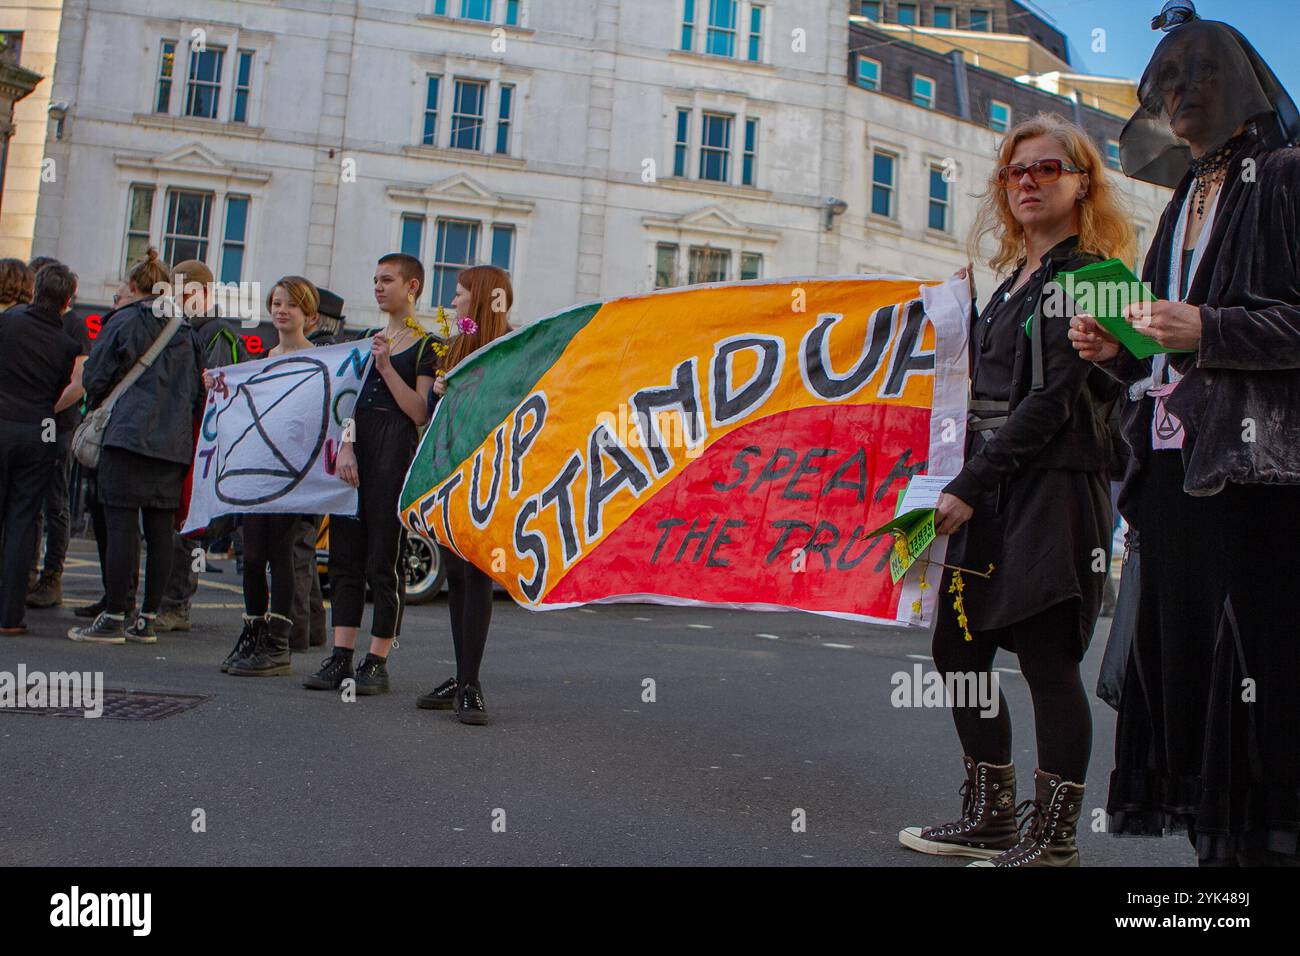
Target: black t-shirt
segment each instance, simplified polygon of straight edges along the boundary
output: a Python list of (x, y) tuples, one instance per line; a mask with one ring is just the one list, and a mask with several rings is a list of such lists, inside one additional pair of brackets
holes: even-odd
[(70, 379), (78, 347), (63, 331), (60, 317), (52, 311), (33, 305), (18, 305), (4, 313), (0, 320), (0, 421), (37, 425), (54, 416), (54, 406)]
[[(87, 356), (90, 350), (90, 339), (84, 320), (71, 310), (62, 315), (62, 326), (64, 333), (76, 342), (79, 350), (77, 356)], [(59, 434), (72, 431), (78, 423), (80, 418), (79, 401), (56, 415), (56, 429)]]
[[(437, 358), (430, 337), (426, 338), (391, 356), (391, 363), (405, 384), (414, 389), (419, 376), (436, 377)], [(372, 362), (355, 407), (359, 410), (389, 411), (402, 412), (383, 378)]]

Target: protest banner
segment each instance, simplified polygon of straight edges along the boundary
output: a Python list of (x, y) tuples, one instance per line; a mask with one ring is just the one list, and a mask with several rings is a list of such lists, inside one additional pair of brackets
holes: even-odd
[(217, 516), (234, 513), (356, 514), (357, 491), (337, 477), (335, 467), (342, 436), (371, 363), (368, 340), (336, 344), (211, 370), (216, 384), (209, 390), (196, 444), (191, 499), (182, 533), (203, 529)]
[[(861, 276), (745, 282), (660, 291), (567, 310), (501, 338), (457, 366), (409, 472), (399, 507), (406, 525), (455, 549), (502, 584), (520, 604), (538, 610), (621, 600), (763, 609), (795, 609), (872, 622), (924, 624), (932, 618), (938, 574), (921, 590), (919, 564), (895, 584), (888, 572), (892, 542), (862, 535), (893, 517), (898, 497), (915, 473), (956, 474), (962, 462), (966, 403), (966, 328), (971, 295), (964, 279), (928, 284), (912, 279)], [(942, 560), (943, 539), (932, 546), (932, 559)]]

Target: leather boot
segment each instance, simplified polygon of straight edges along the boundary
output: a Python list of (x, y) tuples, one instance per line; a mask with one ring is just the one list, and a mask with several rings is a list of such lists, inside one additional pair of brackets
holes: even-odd
[(243, 618), (243, 627), (233, 648), (222, 661), (220, 668), (223, 673), (228, 672), (231, 665), (238, 660), (251, 656), (260, 642), (260, 636), (266, 625), (265, 618), (245, 614)]
[(967, 779), (958, 792), (963, 798), (962, 815), (956, 822), (928, 827), (907, 827), (899, 832), (899, 841), (903, 846), (926, 854), (971, 857), (982, 860), (992, 858), (1017, 845), (1018, 835), (1015, 816), (1015, 764), (1000, 765), (975, 762), (970, 756), (963, 756)]
[(265, 626), (261, 633), (261, 640), (251, 655), (234, 661), (228, 669), (228, 674), (235, 676), (275, 676), (291, 674), (289, 640), (293, 624), (290, 619), (277, 614), (268, 614)]
[(1035, 769), (1035, 800), (1023, 803), (1016, 811), (1026, 813), (1025, 826), (1020, 840), (1015, 847), (992, 858), (969, 864), (975, 866), (1022, 867), (1027, 866), (1072, 867), (1080, 865), (1076, 839), (1077, 824), (1081, 811), (1084, 785), (1065, 781), (1056, 775)]
[(34, 590), (30, 591), (26, 598), (26, 606), (30, 608), (41, 609), (58, 606), (62, 604), (61, 572), (43, 571)]

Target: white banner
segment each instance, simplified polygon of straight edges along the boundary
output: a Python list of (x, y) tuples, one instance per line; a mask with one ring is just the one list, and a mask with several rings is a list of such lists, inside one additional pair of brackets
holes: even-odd
[(369, 341), (364, 339), (211, 370), (217, 382), (208, 395), (195, 452), (191, 501), (183, 533), (205, 528), (217, 515), (246, 513), (356, 514), (358, 492), (335, 474), (342, 435), (371, 362)]

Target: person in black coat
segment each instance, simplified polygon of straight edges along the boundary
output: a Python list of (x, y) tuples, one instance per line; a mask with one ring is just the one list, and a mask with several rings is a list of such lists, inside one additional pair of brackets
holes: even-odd
[(0, 324), (0, 556), (4, 562), (0, 583), (0, 634), (21, 634), (27, 630), (23, 622), (29, 573), (33, 562), (35, 519), (55, 464), (57, 403), (70, 382), (79, 349), (76, 342), (63, 332), (61, 317), (76, 292), (76, 276), (62, 264), (45, 267), (36, 278), (32, 305), (20, 305), (6, 312)]
[[(201, 349), (192, 329), (183, 320), (154, 362), (119, 398), (106, 428), (97, 477), (97, 493), (106, 513), (106, 609), (89, 626), (69, 630), (72, 640), (102, 643), (154, 643), (157, 639), (153, 625), (171, 565), (173, 524), (194, 449), (193, 429), (204, 402)], [(83, 369), (83, 384), (91, 407), (101, 404), (165, 330), (174, 301), (151, 294), (118, 311), (101, 332)], [(142, 522), (147, 549), (144, 595), (140, 613), (128, 627), (124, 621), (132, 567), (138, 563), (138, 530)]]
[[(994, 234), (1000, 248), (990, 261), (994, 271), (1012, 273), (994, 292), (970, 332), (971, 396), (965, 465), (938, 499), (935, 530), (950, 535), (947, 563), (976, 572), (960, 580), (951, 569), (943, 577), (932, 651), (935, 665), (950, 687), (984, 691), (952, 697), (952, 710), (967, 773), (962, 816), (953, 823), (901, 830), (900, 843), (919, 852), (972, 857), (978, 866), (1078, 866), (1075, 834), (1091, 747), (1091, 709), (1078, 669), (1099, 612), (1109, 560), (1111, 516), (1107, 475), (1111, 455), (1107, 419), (1114, 390), (1069, 345), (1067, 308), (1055, 276), (1114, 254), (1132, 259), (1133, 234), (1113, 195), (1100, 154), (1083, 130), (1058, 116), (1041, 114), (1016, 125), (1003, 141), (977, 235)], [(1015, 652), (1032, 695), (1038, 755), (1033, 799), (1017, 809), (1009, 714), (991, 668), (998, 648)], [(1028, 813), (1028, 827), (1018, 833), (1016, 809)]]
[(1095, 362), (1130, 388), (1123, 428), (1133, 451), (1119, 506), (1142, 539), (1139, 613), (1121, 695), (1109, 799), (1110, 831), (1125, 836), (1185, 832), (1203, 866), (1300, 865), (1300, 645), (1297, 641), (1291, 568), (1300, 558), (1300, 160), (1300, 111), (1247, 40), (1226, 23), (1199, 20), (1185, 3), (1180, 22), (1158, 22), (1168, 28), (1140, 82), (1138, 110), (1121, 136), (1121, 157), (1128, 175), (1175, 188), (1145, 263), (1143, 277), (1159, 300), (1128, 312), (1133, 325), (1175, 352), (1139, 361), (1104, 334), (1090, 317), (1076, 316), (1071, 336), (1083, 357)]
[[(231, 321), (218, 314), (213, 273), (204, 262), (189, 259), (173, 266), (170, 283), (176, 298), (180, 303), (201, 350), (204, 369), (213, 369), (247, 361), (250, 356), (245, 342)], [(172, 564), (155, 627), (156, 631), (188, 631), (190, 627), (190, 603), (199, 586), (194, 560), (196, 548), (202, 553), (209, 541), (221, 536), (218, 532), (191, 539), (174, 532)], [(233, 535), (239, 533), (232, 520), (219, 519), (214, 527), (225, 528), (229, 526)]]

